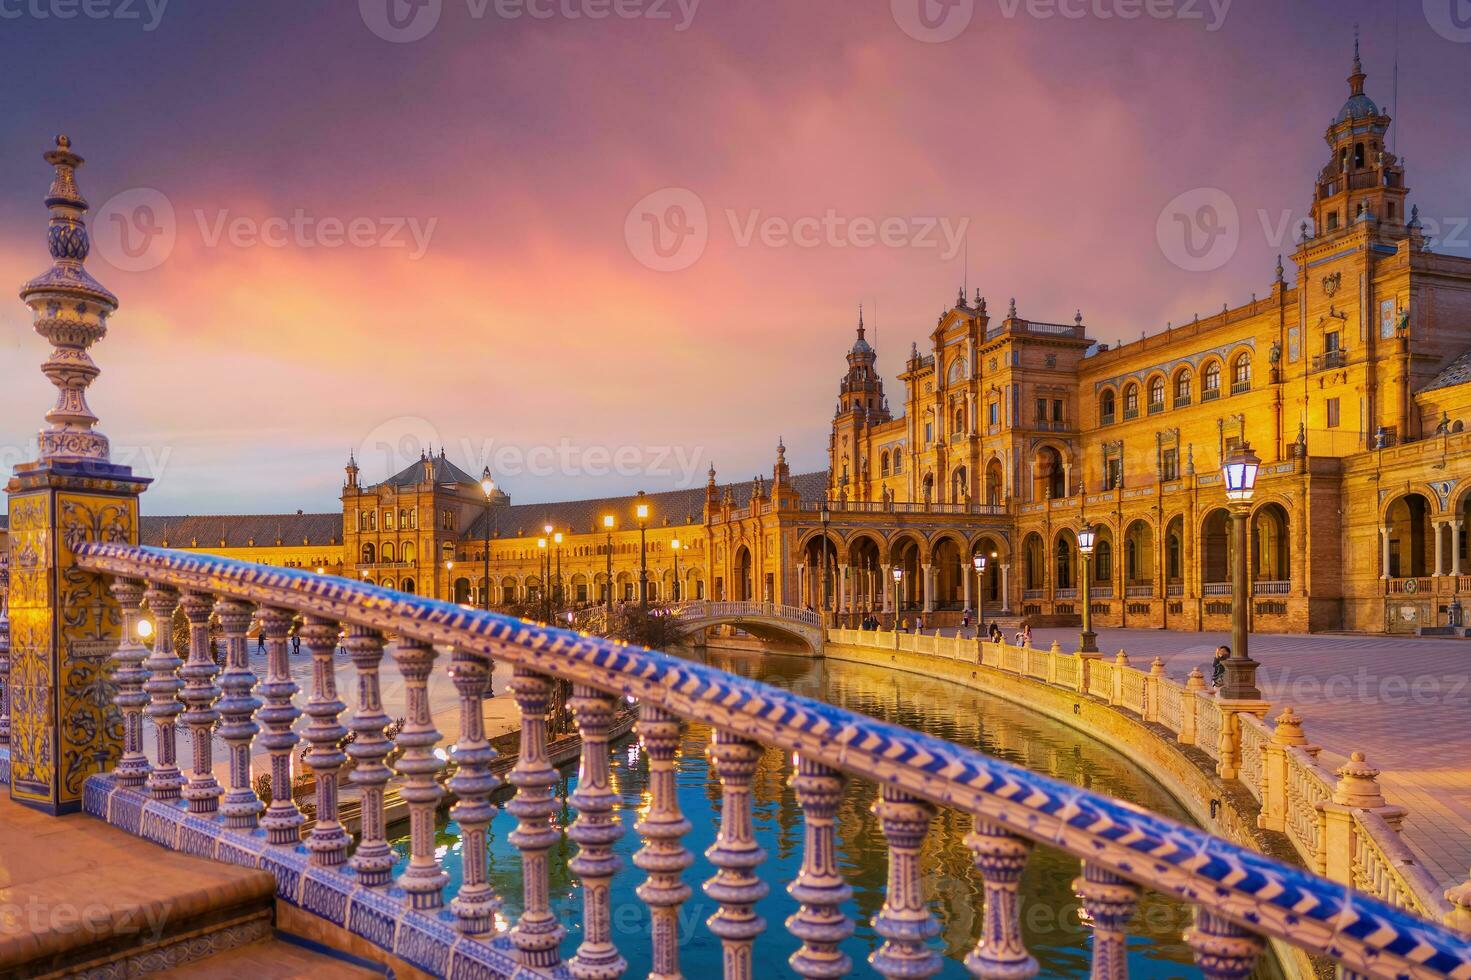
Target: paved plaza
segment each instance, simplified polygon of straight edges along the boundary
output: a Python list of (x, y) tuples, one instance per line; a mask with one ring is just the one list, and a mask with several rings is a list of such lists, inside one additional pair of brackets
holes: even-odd
[[(1252, 635), (1249, 652), (1261, 665), (1257, 677), (1264, 696), (1274, 704), (1269, 720), (1289, 704), (1303, 717), (1307, 737), (1324, 749), (1321, 758), (1334, 769), (1354, 751), (1364, 751), (1369, 762), (1381, 770), (1380, 783), (1387, 801), (1410, 810), (1403, 829), (1407, 842), (1439, 880), (1448, 885), (1464, 883), (1471, 868), (1471, 641), (1375, 635)], [(1228, 634), (1106, 629), (1098, 633), (1098, 648), (1108, 656), (1125, 649), (1137, 667), (1161, 656), (1169, 676), (1182, 680), (1198, 665), (1209, 679), (1211, 654), (1217, 645), (1230, 642)], [(1065, 650), (1077, 649), (1077, 629), (1036, 629), (1033, 644), (1042, 648), (1057, 640)]]

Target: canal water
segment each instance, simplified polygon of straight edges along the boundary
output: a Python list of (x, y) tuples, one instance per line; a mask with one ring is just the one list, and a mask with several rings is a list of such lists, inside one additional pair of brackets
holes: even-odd
[[(1020, 706), (943, 681), (881, 667), (769, 655), (716, 654), (702, 656), (711, 665), (971, 747), (1026, 768), (1187, 821), (1182, 809), (1141, 767), (1116, 750)], [(798, 944), (782, 924), (797, 908), (784, 889), (798, 875), (802, 849), (802, 814), (788, 783), (792, 768), (787, 754), (772, 749), (762, 758), (754, 780), (755, 831), (768, 856), (759, 871), (772, 888), (757, 909), (768, 925), (755, 947), (758, 969), (772, 976), (791, 976), (785, 960)], [(694, 828), (682, 841), (696, 858), (684, 877), (694, 892), (681, 911), (681, 961), (686, 976), (719, 977), (722, 962), (719, 943), (702, 924), (717, 908), (699, 888), (716, 870), (702, 855), (718, 833), (721, 795), (704, 753), (712, 735), (709, 726), (692, 722), (684, 733), (677, 778), (681, 807)], [(1031, 855), (1021, 886), (1021, 918), (1026, 944), (1040, 964), (1042, 977), (1087, 977), (1091, 935), (1069, 883), (1080, 871), (1075, 858), (1039, 847)], [(943, 931), (933, 944), (946, 957), (942, 977), (969, 977), (961, 962), (978, 938), (982, 892), (963, 839), (971, 824), (969, 816), (940, 810), (922, 853), (925, 891)], [(853, 780), (838, 815), (840, 865), (855, 892), (846, 910), (858, 928), (845, 945), (858, 975), (876, 976), (865, 959), (881, 942), (869, 924), (883, 903), (887, 865), (885, 841), (870, 808), (877, 794), (873, 785)], [(641, 842), (633, 828), (647, 791), (647, 767), (636, 741), (629, 739), (615, 747), (611, 776), (625, 833), (616, 848), (625, 864), (611, 885), (615, 939), (629, 963), (628, 976), (646, 976), (649, 970), (648, 912), (633, 892), (644, 876), (630, 861)], [(1129, 949), (1129, 972), (1136, 978), (1200, 977), (1180, 936), (1191, 919), (1187, 906), (1147, 893), (1134, 919)], [(520, 912), (521, 881), (519, 855), (507, 841), (515, 819), (502, 809), (492, 824), (491, 876), (510, 922)], [(554, 913), (569, 928), (563, 956), (572, 956), (580, 940), (580, 889), (566, 866), (576, 847), (564, 839), (552, 855), (551, 891)], [(441, 825), (437, 848), (451, 875), (451, 896), (462, 879), (458, 827), (449, 820)], [(575, 767), (563, 771), (561, 824), (566, 827), (576, 815), (564, 802), (576, 783)], [(407, 825), (394, 845), (400, 856), (395, 876), (408, 861)]]

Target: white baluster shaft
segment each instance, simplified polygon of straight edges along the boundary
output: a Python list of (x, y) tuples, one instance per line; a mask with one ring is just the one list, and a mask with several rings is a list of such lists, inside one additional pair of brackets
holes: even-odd
[(489, 689), (491, 667), (488, 663), (466, 652), (455, 650), (450, 673), (460, 698), (460, 733), (455, 752), (456, 771), (447, 784), (457, 799), (449, 814), (460, 826), (462, 838), (463, 882), (451, 905), (458, 929), (468, 935), (484, 936), (495, 932), (495, 922), (501, 903), (488, 879), (488, 828), (496, 813), (489, 796), (502, 784), (490, 771), (490, 764), (499, 756), (486, 739), (484, 724), (484, 701)]
[(173, 650), (173, 615), (178, 603), (178, 592), (165, 586), (150, 585), (145, 593), (153, 625), (153, 650), (144, 663), (150, 675), (144, 686), (150, 697), (147, 713), (154, 723), (156, 740), (156, 763), (146, 779), (146, 785), (155, 800), (171, 800), (179, 798), (184, 779), (178, 767), (175, 722), (184, 707), (177, 696), (183, 685), (176, 672), (182, 663)]
[(216, 812), (223, 791), (213, 773), (213, 727), (221, 716), (216, 704), (220, 692), (214, 680), (219, 669), (214, 659), (209, 637), (209, 623), (214, 603), (210, 594), (189, 591), (183, 596), (182, 609), (188, 624), (189, 648), (187, 660), (179, 672), (184, 681), (181, 698), (187, 705), (183, 718), (190, 728), (192, 753), (192, 770), (182, 793), (191, 813), (208, 814)]
[(787, 890), (800, 905), (799, 910), (786, 920), (787, 929), (802, 942), (802, 947), (788, 959), (792, 969), (803, 978), (832, 978), (846, 976), (852, 972), (851, 958), (838, 947), (854, 932), (854, 925), (839, 908), (852, 897), (852, 888), (844, 880), (838, 868), (835, 814), (844, 790), (844, 776), (822, 764), (799, 757), (791, 783), (804, 816), (804, 853), (800, 871)]
[(342, 767), (348, 759), (340, 744), (348, 731), (338, 718), (347, 705), (340, 699), (336, 686), (333, 656), (339, 641), (340, 629), (335, 621), (312, 616), (306, 619), (301, 635), (314, 663), (312, 691), (303, 711), (311, 719), (302, 735), (310, 745), (302, 761), (313, 771), (316, 787), (316, 810), (315, 823), (306, 843), (313, 864), (325, 867), (338, 867), (345, 861), (350, 838), (339, 820), (339, 785)]
[(1185, 939), (1193, 949), (1196, 962), (1206, 980), (1245, 980), (1252, 972), (1263, 948), (1263, 940), (1227, 918), (1207, 909), (1196, 907), (1194, 925), (1185, 931)]
[(928, 947), (927, 942), (939, 933), (939, 925), (930, 912), (924, 899), (920, 865), (920, 851), (934, 814), (934, 806), (886, 785), (873, 808), (888, 844), (889, 864), (886, 900), (873, 923), (876, 932), (886, 940), (869, 958), (870, 964), (883, 976), (893, 978), (921, 978), (938, 974), (943, 964), (939, 954)]
[(379, 674), (384, 643), (381, 633), (366, 627), (349, 626), (345, 646), (353, 660), (358, 680), (357, 706), (349, 722), (355, 737), (346, 750), (356, 764), (350, 775), (352, 783), (360, 788), (361, 830), (359, 843), (348, 864), (356, 872), (359, 883), (371, 887), (389, 883), (394, 856), (385, 836), (384, 789), (392, 774), (383, 761), (391, 749), (391, 744), (384, 731), (390, 720), (383, 709)]
[(567, 833), (580, 849), (569, 865), (583, 883), (583, 940), (567, 968), (579, 980), (611, 980), (624, 974), (627, 964), (612, 940), (610, 883), (614, 874), (622, 868), (622, 860), (613, 853), (613, 845), (622, 835), (622, 825), (613, 813), (617, 796), (611, 787), (609, 735), (616, 713), (616, 699), (591, 687), (577, 686), (569, 703), (580, 732), (582, 747), (578, 784), (568, 802), (579, 814)]
[(138, 640), (137, 630), (143, 614), (140, 606), (144, 592), (144, 584), (138, 580), (118, 578), (113, 581), (110, 590), (118, 602), (122, 613), (122, 635), (117, 649), (111, 658), (115, 666), (113, 677), (118, 689), (114, 699), (121, 712), (123, 720), (123, 751), (113, 775), (120, 786), (135, 787), (143, 785), (151, 768), (144, 751), (143, 730), (143, 714), (149, 698), (142, 688), (150, 673), (143, 666), (149, 653)]
[(1093, 923), (1092, 980), (1123, 980), (1128, 977), (1126, 928), (1137, 906), (1139, 889), (1125, 879), (1102, 867), (1085, 861), (1082, 875), (1074, 880), (1073, 887)]
[(651, 908), (652, 968), (649, 980), (679, 980), (682, 976), (679, 965), (678, 910), (691, 894), (691, 887), (681, 881), (681, 874), (693, 861), (693, 856), (679, 841), (692, 827), (679, 808), (676, 785), (676, 759), (680, 736), (680, 722), (673, 714), (646, 703), (642, 706), (638, 728), (649, 767), (650, 803), (635, 829), (644, 838), (644, 845), (634, 856), (634, 865), (648, 873), (647, 880), (636, 888), (636, 894)]
[(435, 830), (437, 807), (444, 793), (436, 778), (442, 764), (434, 752), (440, 738), (430, 715), (427, 685), (438, 652), (432, 643), (402, 637), (395, 647), (394, 658), (405, 683), (406, 697), (405, 725), (396, 739), (402, 752), (395, 768), (403, 778), (401, 795), (408, 804), (410, 824), (410, 860), (397, 882), (409, 896), (412, 908), (437, 909), (443, 906), (443, 890), (449, 879), (448, 873), (440, 866), (435, 853)]
[(973, 852), (975, 864), (982, 876), (985, 898), (982, 932), (978, 945), (966, 958), (965, 965), (974, 976), (988, 980), (1024, 980), (1038, 974), (1038, 963), (1027, 951), (1020, 931), (1018, 887), (1031, 847), (1028, 841), (999, 826), (976, 816), (973, 832), (965, 838), (966, 845)]
[(702, 886), (706, 895), (720, 904), (719, 910), (706, 921), (711, 931), (723, 941), (724, 980), (750, 980), (752, 973), (752, 943), (765, 930), (765, 919), (754, 913), (754, 905), (769, 893), (769, 886), (754, 873), (767, 854), (755, 841), (752, 810), (752, 781), (763, 751), (759, 744), (722, 731), (715, 731), (708, 754), (722, 787), (721, 819), (716, 841), (704, 854), (720, 870)]
[(507, 839), (521, 852), (523, 871), (523, 913), (510, 935), (523, 966), (543, 969), (555, 966), (560, 962), (558, 947), (566, 932), (550, 911), (548, 853), (560, 836), (553, 819), (559, 807), (554, 793), (559, 777), (549, 761), (547, 746), (547, 713), (552, 691), (552, 680), (523, 668), (516, 668), (511, 687), (521, 715), (522, 723), (519, 760), (507, 779), (518, 791), (507, 807), (519, 822)]
[(290, 610), (262, 607), (257, 618), (265, 635), (267, 659), (267, 675), (258, 690), (265, 705), (256, 714), (266, 731), (260, 740), (270, 755), (271, 783), (271, 800), (259, 823), (267, 832), (268, 842), (275, 845), (296, 845), (300, 839), (300, 826), (305, 820), (294, 800), (291, 770), (291, 754), (299, 739), (292, 726), (301, 713), (292, 700), (300, 689), (291, 678), (289, 670), (288, 639), (294, 615)]
[(214, 609), (220, 622), (226, 650), (226, 667), (220, 678), (222, 695), (217, 705), (222, 718), (219, 734), (226, 743), (230, 767), (229, 787), (218, 809), (225, 827), (239, 830), (256, 828), (259, 814), (266, 808), (252, 787), (251, 744), (260, 729), (253, 716), (262, 702), (252, 693), (257, 681), (248, 661), (248, 631), (252, 618), (252, 608), (244, 602), (221, 598)]

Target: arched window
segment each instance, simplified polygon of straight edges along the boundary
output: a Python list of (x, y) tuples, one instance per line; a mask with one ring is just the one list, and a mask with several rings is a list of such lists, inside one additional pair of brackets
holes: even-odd
[(890, 470), (890, 453), (886, 450), (881, 453), (880, 462), (880, 477), (888, 477)]
[(1221, 366), (1219, 362), (1213, 360), (1205, 367), (1202, 377), (1202, 400), (1209, 400), (1219, 396), (1221, 379)]
[(362, 545), (362, 557), (361, 559), (363, 564), (375, 564), (375, 549), (373, 543), (366, 543)]
[(1174, 403), (1176, 407), (1186, 406), (1191, 403), (1192, 389), (1192, 379), (1189, 370), (1182, 370), (1175, 376), (1174, 389)]
[(1093, 563), (1095, 570), (1095, 581), (1106, 582), (1112, 579), (1112, 552), (1111, 543), (1106, 539), (1099, 539), (1095, 547)]
[(1243, 353), (1233, 362), (1232, 371), (1232, 393), (1235, 394), (1250, 390), (1252, 383), (1251, 371), (1252, 367), (1250, 354)]
[(1134, 383), (1130, 383), (1124, 390), (1124, 419), (1131, 419), (1137, 417), (1139, 408), (1138, 402), (1139, 394), (1139, 389), (1138, 385)]
[(1072, 588), (1073, 566), (1070, 544), (1066, 538), (1059, 538), (1056, 544), (1056, 569), (1055, 586), (1060, 589)]
[(1112, 389), (1105, 389), (1100, 397), (1100, 415), (1102, 424), (1112, 424), (1116, 417), (1116, 395)]
[(382, 562), (394, 562), (394, 545), (390, 542), (386, 542), (382, 548)]
[(1157, 376), (1149, 381), (1149, 410), (1153, 412), (1163, 410), (1165, 402), (1165, 383), (1163, 378)]
[(896, 449), (893, 454), (892, 461), (892, 472), (897, 475), (902, 472), (903, 466), (903, 456), (902, 449)]
[(962, 406), (956, 409), (954, 415), (953, 433), (962, 433), (966, 430), (965, 421), (965, 408)]

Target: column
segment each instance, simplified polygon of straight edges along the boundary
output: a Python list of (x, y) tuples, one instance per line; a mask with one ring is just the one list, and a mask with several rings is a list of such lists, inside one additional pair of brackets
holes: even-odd
[(1382, 525), (1379, 530), (1381, 541), (1382, 562), (1381, 567), (1381, 578), (1388, 579), (1390, 568), (1390, 527)]
[(850, 603), (848, 591), (849, 583), (849, 565), (843, 564), (839, 566), (838, 574), (836, 608), (839, 613), (848, 612)]
[(1002, 607), (1001, 612), (1004, 614), (1011, 614), (1010, 600), (1009, 577), (1009, 564), (1003, 564), (1000, 569), (1001, 575), (1001, 597)]
[(11, 564), (8, 612), (11, 628), (10, 668), (6, 689), (10, 704), (11, 798), (54, 815), (81, 811), (83, 785), (89, 776), (112, 769), (122, 753), (122, 731), (109, 698), (75, 694), (96, 690), (118, 645), (123, 618), (104, 578), (75, 568), (74, 547), (96, 541), (138, 544), (138, 497), (151, 482), (110, 461), (109, 440), (93, 428), (97, 420), (86, 404), (86, 390), (99, 372), (87, 350), (105, 335), (107, 317), (117, 309), (117, 299), (83, 269), (90, 245), (84, 220), (87, 206), (74, 176), (82, 162), (63, 135), (43, 158), (55, 169), (45, 200), (51, 215), (47, 238), (52, 264), (20, 289), (21, 298), (32, 311), (35, 330), (53, 349), (40, 370), (57, 390), (57, 404), (46, 414), (37, 460), (17, 465), (7, 485), (11, 554), (36, 556), (33, 562)]
[(971, 587), (972, 579), (975, 575), (973, 566), (966, 564), (962, 564), (960, 573), (963, 581), (963, 607), (968, 610), (973, 608)]
[(1451, 523), (1451, 554), (1452, 570), (1451, 574), (1457, 577), (1461, 575), (1460, 539), (1463, 525), (1461, 520), (1456, 520)]
[(923, 611), (928, 613), (933, 611), (933, 566), (927, 563), (922, 566)]
[(883, 596), (882, 611), (886, 613), (894, 613), (893, 600), (892, 566), (885, 564), (881, 566), (882, 572), (881, 591)]
[(1442, 522), (1434, 522), (1432, 526), (1434, 538), (1434, 575), (1438, 577), (1446, 574), (1444, 562), (1444, 532), (1446, 525)]

